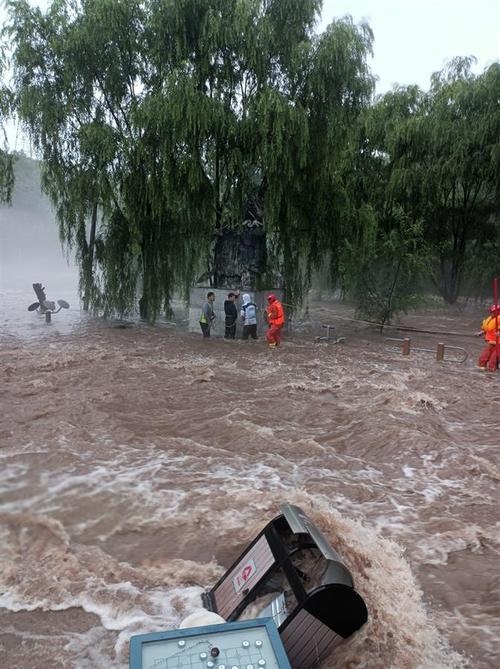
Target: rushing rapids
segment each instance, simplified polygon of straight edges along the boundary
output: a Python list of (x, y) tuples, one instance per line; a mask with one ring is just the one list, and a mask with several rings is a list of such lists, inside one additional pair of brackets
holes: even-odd
[[(387, 349), (378, 332), (347, 321), (336, 322), (347, 342), (337, 346), (313, 343), (317, 325), (351, 313), (335, 303), (316, 303), (310, 311), (316, 322), (287, 336), (281, 350), (269, 351), (262, 342), (205, 341), (178, 326), (118, 328), (80, 315), (74, 307), (50, 327), (25, 310), (24, 300), (4, 292), (0, 342), (2, 410), (0, 429), (0, 665), (15, 668), (121, 669), (127, 666), (129, 635), (174, 627), (199, 604), (202, 591), (211, 587), (284, 500), (300, 505), (338, 549), (369, 609), (369, 622), (337, 651), (329, 667), (384, 669), (494, 668), (500, 664), (499, 498), (498, 375), (477, 372), (474, 365), (481, 342), (456, 336), (451, 343), (468, 348), (472, 357), (463, 365), (439, 364), (423, 353), (404, 358)], [(483, 311), (472, 307), (465, 310), (427, 311), (406, 320), (408, 324), (473, 333), (478, 327)], [(435, 345), (436, 336), (421, 335), (423, 345)]]

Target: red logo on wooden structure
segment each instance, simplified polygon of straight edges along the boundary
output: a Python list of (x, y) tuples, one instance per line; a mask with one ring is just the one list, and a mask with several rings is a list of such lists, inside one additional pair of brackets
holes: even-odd
[(238, 593), (242, 590), (247, 587), (248, 582), (254, 577), (257, 571), (255, 563), (253, 559), (250, 559), (241, 566), (233, 578), (233, 585), (236, 593)]

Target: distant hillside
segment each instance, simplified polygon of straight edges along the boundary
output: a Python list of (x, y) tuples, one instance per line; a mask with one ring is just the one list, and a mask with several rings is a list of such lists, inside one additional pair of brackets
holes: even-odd
[(0, 205), (0, 287), (13, 289), (36, 282), (47, 283), (50, 279), (74, 285), (77, 280), (75, 267), (72, 262), (69, 267), (61, 247), (55, 215), (48, 199), (41, 191), (40, 178), (40, 166), (38, 162), (20, 154), (15, 163), (15, 186), (12, 201), (12, 206)]
[[(41, 192), (40, 173), (40, 166), (39, 162), (19, 153), (15, 161), (15, 188), (13, 194), (13, 199), (12, 208), (16, 208), (31, 209), (36, 211), (43, 210), (47, 213), (47, 218), (51, 217), (51, 206), (47, 197)], [(5, 209), (10, 207), (0, 206), (0, 213)]]

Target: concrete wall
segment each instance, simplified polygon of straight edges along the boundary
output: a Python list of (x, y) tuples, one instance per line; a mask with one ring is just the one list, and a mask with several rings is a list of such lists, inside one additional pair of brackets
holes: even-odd
[[(199, 322), (202, 306), (206, 299), (207, 292), (215, 292), (214, 312), (216, 317), (215, 327), (211, 331), (211, 336), (220, 337), (224, 337), (225, 327), (224, 302), (227, 298), (229, 289), (216, 289), (208, 287), (195, 287), (190, 294), (189, 319), (189, 331), (194, 332), (201, 333)], [(280, 300), (282, 296), (282, 291), (278, 290), (260, 291), (254, 292), (241, 290), (239, 299), (236, 300), (236, 306), (239, 314), (242, 304), (242, 294), (248, 293), (258, 308), (257, 317), (258, 315), (258, 336), (263, 337), (266, 330), (267, 326), (264, 316), (265, 309), (267, 305), (267, 297), (272, 291)], [(242, 327), (241, 319), (238, 318), (236, 337), (239, 338), (242, 336)]]

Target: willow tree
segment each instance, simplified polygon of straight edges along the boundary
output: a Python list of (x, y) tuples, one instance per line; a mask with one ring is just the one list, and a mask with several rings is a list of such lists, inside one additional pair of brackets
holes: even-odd
[[(372, 34), (367, 25), (355, 26), (349, 17), (331, 23), (322, 35), (297, 40), (290, 54), (289, 65), (277, 68), (275, 85), (269, 87), (257, 101), (257, 116), (261, 130), (261, 161), (263, 172), (266, 228), (276, 234), (283, 261), (282, 274), (289, 301), (298, 302), (309, 282), (310, 270), (328, 259), (331, 278), (338, 275), (339, 251), (345, 236), (349, 234), (347, 219), (351, 194), (348, 187), (355, 154), (353, 139), (359, 113), (368, 104), (373, 88), (373, 80), (366, 63), (372, 42)], [(278, 11), (278, 25), (286, 25), (285, 3), (275, 3)]]
[[(425, 205), (426, 237), (433, 250), (437, 262), (433, 265), (433, 281), (447, 302), (455, 302), (458, 297), (464, 276), (477, 262), (485, 246), (492, 242), (498, 244), (500, 237), (500, 202), (498, 198), (500, 175), (500, 63), (493, 64), (483, 74), (476, 76), (471, 71), (472, 59), (455, 59), (442, 71), (433, 76), (424, 122), (429, 144), (422, 186), (427, 196)], [(484, 267), (489, 282), (492, 277), (495, 266)], [(497, 245), (496, 267), (499, 262)]]
[(8, 3), (10, 22), (9, 30), (14, 44), (15, 103), (17, 114), (25, 126), (42, 161), (42, 185), (55, 206), (62, 241), (75, 250), (80, 264), (80, 286), (86, 307), (124, 312), (133, 305), (140, 268), (140, 222), (133, 220), (126, 209), (123, 177), (129, 174), (130, 153), (139, 135), (129, 122), (132, 109), (137, 103), (133, 88), (140, 80), (141, 57), (140, 24), (143, 17), (140, 2), (94, 2), (81, 4), (53, 2), (46, 13), (24, 1)]
[(2, 75), (3, 75), (5, 63), (4, 56), (4, 50), (0, 43), (0, 203), (10, 203), (14, 180), (13, 161), (13, 157), (8, 148), (7, 138), (4, 125), (4, 122), (9, 112), (11, 104), (11, 95), (7, 85), (3, 83)]
[(356, 154), (350, 176), (349, 187), (351, 207), (347, 215), (349, 231), (341, 248), (341, 284), (345, 293), (353, 299), (361, 315), (382, 323), (389, 322), (394, 314), (414, 307), (419, 299), (420, 280), (426, 267), (427, 250), (424, 238), (424, 223), (421, 210), (421, 185), (417, 176), (422, 168), (413, 155), (410, 144), (403, 155), (412, 169), (412, 180), (405, 182), (405, 188), (401, 187), (401, 164), (393, 159), (397, 152), (396, 139), (400, 137), (402, 127), (407, 128), (419, 122), (420, 105), (425, 95), (417, 86), (389, 92), (374, 105), (364, 110), (357, 125)]
[[(500, 205), (497, 187), (500, 181), (500, 65), (494, 64), (478, 77), (471, 72), (472, 59), (455, 59), (442, 71), (433, 76), (430, 91), (424, 92), (415, 87), (400, 88), (387, 93), (367, 114), (365, 155), (380, 165), (379, 173), (370, 182), (371, 193), (364, 199), (376, 207), (387, 229), (391, 230), (391, 211), (400, 211), (413, 229), (421, 230), (421, 240), (415, 249), (426, 262), (427, 276), (447, 302), (456, 302), (465, 275), (480, 262), (486, 249), (498, 244)], [(415, 259), (414, 254), (409, 255), (410, 266)], [(373, 173), (365, 169), (365, 176)], [(370, 164), (365, 159), (365, 168)]]
[(89, 306), (97, 310), (126, 312), (140, 295), (143, 314), (152, 319), (169, 304), (174, 288), (188, 289), (208, 253), (215, 231), (240, 221), (248, 194), (257, 187), (263, 200), (265, 227), (275, 245), (275, 255), (290, 295), (299, 294), (306, 278), (299, 269), (315, 261), (329, 248), (334, 254), (341, 231), (350, 135), (354, 120), (371, 93), (372, 81), (365, 62), (373, 39), (367, 26), (356, 27), (349, 18), (335, 22), (319, 37), (313, 33), (321, 6), (320, 0), (116, 0), (57, 0), (45, 13), (22, 0), (8, 2), (15, 77), (16, 108), (43, 160), (43, 185), (55, 204), (63, 241), (77, 250), (81, 271), (81, 289)]

